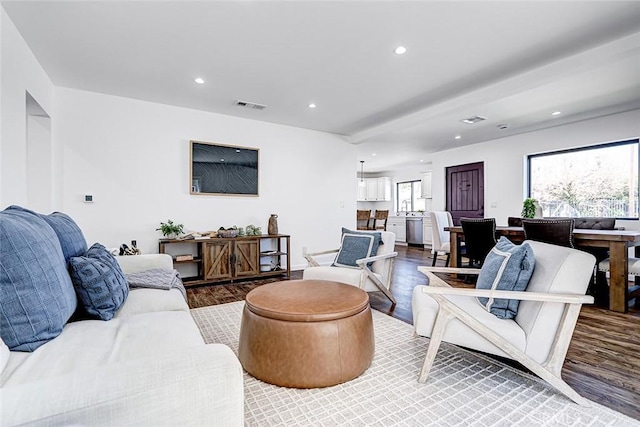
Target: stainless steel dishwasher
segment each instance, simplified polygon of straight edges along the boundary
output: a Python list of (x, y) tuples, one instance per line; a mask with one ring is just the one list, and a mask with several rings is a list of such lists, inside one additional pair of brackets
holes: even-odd
[(406, 238), (407, 244), (416, 244), (423, 245), (423, 217), (418, 217), (406, 216)]

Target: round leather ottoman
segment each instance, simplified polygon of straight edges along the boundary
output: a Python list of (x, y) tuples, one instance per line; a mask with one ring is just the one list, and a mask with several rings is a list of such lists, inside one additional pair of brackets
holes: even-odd
[(284, 387), (305, 388), (325, 387), (348, 381), (360, 375), (370, 366), (374, 352), (374, 339), (371, 310), (367, 293), (356, 287), (336, 282), (316, 280), (295, 280), (272, 283), (256, 288), (247, 294), (242, 319), (239, 343), (239, 358), (245, 370), (253, 376), (263, 381)]

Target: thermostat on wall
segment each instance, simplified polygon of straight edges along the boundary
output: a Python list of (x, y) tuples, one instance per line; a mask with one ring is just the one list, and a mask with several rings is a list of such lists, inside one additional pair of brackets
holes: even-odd
[(84, 195), (84, 202), (87, 203), (93, 203), (93, 195)]

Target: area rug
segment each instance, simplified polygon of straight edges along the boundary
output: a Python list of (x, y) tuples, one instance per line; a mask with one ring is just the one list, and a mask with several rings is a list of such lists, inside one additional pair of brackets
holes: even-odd
[[(414, 336), (412, 326), (374, 310), (375, 357), (370, 368), (358, 378), (340, 385), (318, 389), (292, 389), (271, 385), (258, 380), (245, 373), (245, 425), (252, 426), (516, 426), (640, 426), (640, 422), (596, 403), (588, 408), (577, 405), (536, 377), (486, 357), (446, 343), (442, 343), (427, 384), (418, 384), (417, 379), (427, 347), (428, 339)], [(237, 353), (240, 322), (244, 301), (190, 310), (206, 342), (226, 344)]]

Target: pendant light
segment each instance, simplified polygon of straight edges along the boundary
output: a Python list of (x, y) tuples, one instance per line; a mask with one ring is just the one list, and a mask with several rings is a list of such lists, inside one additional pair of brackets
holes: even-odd
[(366, 187), (366, 182), (364, 181), (363, 174), (364, 161), (362, 160), (360, 161), (361, 165), (361, 172), (360, 179), (359, 184), (358, 182), (359, 187)]

